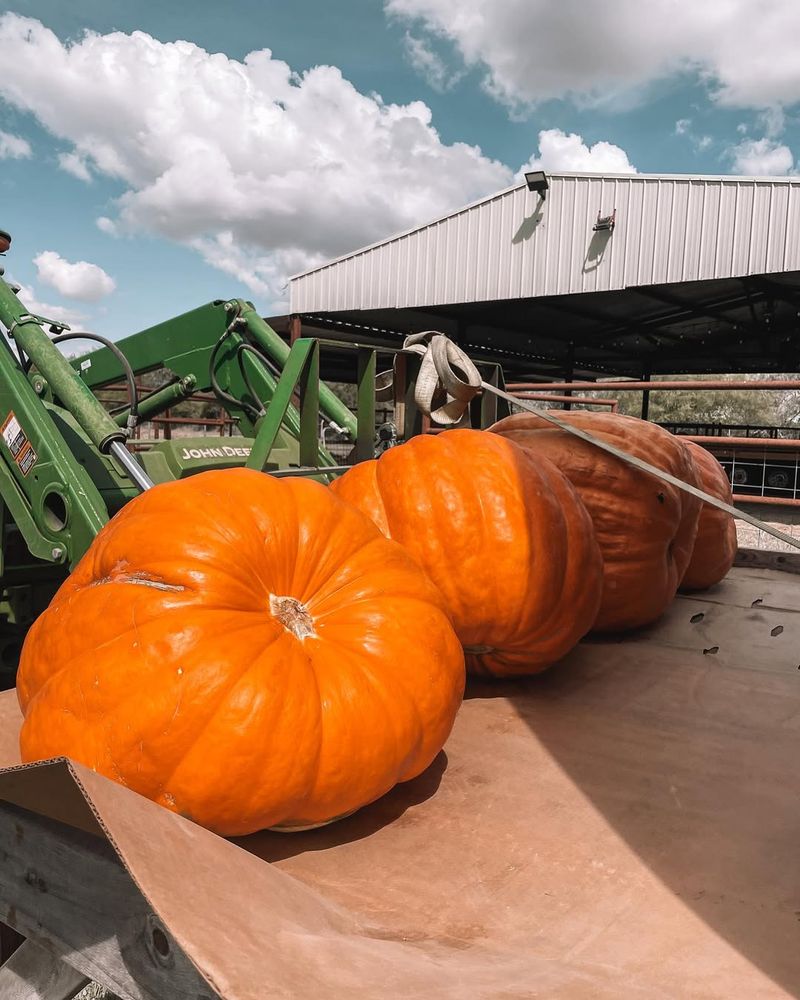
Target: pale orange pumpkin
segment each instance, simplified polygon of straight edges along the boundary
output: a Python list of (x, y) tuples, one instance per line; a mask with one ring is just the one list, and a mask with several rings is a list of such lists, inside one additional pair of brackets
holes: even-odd
[(318, 825), (355, 810), (423, 771), (443, 747), (463, 694), (465, 660), (437, 590), (402, 547), (384, 538), (368, 518), (317, 483), (236, 469), (210, 472), (154, 488), (132, 501), (107, 525), (29, 633), (21, 657), (17, 694), (25, 717), (20, 740), (23, 761), (66, 755), (221, 834), (239, 836), (262, 828)]
[[(738, 545), (735, 518), (730, 514), (704, 502), (700, 515), (697, 534), (690, 561), (681, 582), (681, 590), (701, 590), (709, 588), (722, 580), (730, 570), (736, 557)], [(727, 503), (732, 505), (732, 488), (724, 469), (710, 452), (691, 441), (685, 441), (693, 460), (701, 488), (707, 493)]]
[(539, 672), (565, 655), (589, 629), (597, 613), (602, 585), (602, 561), (588, 514), (572, 486), (548, 460), (531, 460), (524, 450), (498, 436), (475, 430), (452, 430), (433, 436), (419, 436), (384, 453), (379, 459), (358, 464), (333, 483), (331, 489), (369, 515), (386, 535), (401, 543), (423, 568), (441, 591), (458, 635), (466, 648), (468, 672), (501, 676)]
[[(519, 413), (498, 422), (490, 429), (525, 448), (536, 461), (549, 460), (567, 476), (580, 495), (592, 519), (604, 562), (604, 584), (602, 602), (592, 629), (599, 631), (619, 631), (640, 627), (657, 619), (672, 601), (692, 555), (701, 502), (685, 492), (636, 468), (555, 426), (535, 414)], [(581, 411), (557, 411), (558, 417), (694, 486), (698, 485), (694, 466), (683, 442), (655, 424), (624, 415)]]

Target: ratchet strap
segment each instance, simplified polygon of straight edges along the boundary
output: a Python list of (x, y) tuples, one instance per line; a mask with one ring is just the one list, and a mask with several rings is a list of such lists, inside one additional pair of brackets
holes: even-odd
[(653, 465), (624, 451), (586, 431), (560, 419), (555, 414), (483, 381), (475, 365), (465, 352), (437, 330), (407, 336), (401, 352), (421, 356), (422, 360), (415, 387), (415, 401), (420, 410), (438, 423), (451, 427), (461, 421), (471, 400), (483, 389), (535, 415), (564, 431), (612, 455), (639, 470), (668, 483), (741, 521), (748, 523), (796, 549), (800, 549), (800, 540), (721, 500)]

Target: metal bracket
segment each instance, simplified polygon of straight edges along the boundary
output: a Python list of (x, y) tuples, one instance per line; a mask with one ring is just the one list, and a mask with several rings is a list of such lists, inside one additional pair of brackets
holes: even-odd
[(68, 324), (49, 319), (35, 314), (30, 313), (22, 315), (19, 319), (12, 323), (8, 330), (8, 337), (14, 339), (14, 330), (20, 326), (33, 324), (41, 326), (47, 326), (51, 333), (56, 333), (67, 332), (71, 329)]
[(291, 404), (296, 387), (300, 389), (299, 465), (309, 467), (316, 467), (318, 454), (317, 430), (319, 417), (319, 344), (312, 339), (300, 338), (292, 347), (264, 417), (258, 423), (255, 439), (245, 466), (258, 471), (263, 471)]
[(600, 213), (598, 212), (597, 220), (593, 228), (594, 232), (603, 231), (613, 232), (615, 226), (616, 212), (615, 208), (611, 215), (601, 217)]

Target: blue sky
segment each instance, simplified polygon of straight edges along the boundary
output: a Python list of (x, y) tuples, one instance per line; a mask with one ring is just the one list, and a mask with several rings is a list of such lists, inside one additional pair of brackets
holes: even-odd
[(0, 224), (15, 236), (6, 271), (24, 286), (28, 304), (79, 327), (119, 337), (217, 297), (248, 296), (265, 314), (282, 310), (286, 275), (445, 212), (514, 182), (526, 163), (557, 170), (772, 174), (794, 172), (800, 144), (796, 111), (800, 96), (800, 5), (794, 0), (652, 0), (647, 4), (618, 0), (592, 5), (576, 0), (344, 0), (338, 3), (247, 0), (123, 4), (114, 0), (19, 0), (0, 20), (0, 187), (3, 207)]

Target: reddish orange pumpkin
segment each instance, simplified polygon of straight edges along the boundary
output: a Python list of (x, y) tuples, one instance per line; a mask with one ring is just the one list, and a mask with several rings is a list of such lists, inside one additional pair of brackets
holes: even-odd
[[(700, 515), (697, 534), (690, 562), (681, 581), (681, 590), (701, 590), (706, 589), (721, 581), (727, 574), (733, 565), (738, 546), (735, 520), (732, 515), (704, 503)], [(732, 489), (724, 469), (711, 453), (693, 442), (687, 441), (685, 443), (691, 454), (701, 489), (728, 504), (732, 504)]]
[(369, 519), (319, 484), (301, 479), (278, 480), (250, 470), (207, 472), (179, 482), (158, 486), (129, 503), (106, 527), (26, 637), (17, 688), (24, 717), (20, 744), (24, 762), (66, 755), (223, 835), (242, 835), (262, 828), (314, 826), (349, 813), (425, 770), (448, 736), (464, 691), (464, 656), (436, 589), (401, 547), (385, 539)]
[(379, 459), (358, 464), (335, 482), (330, 489), (368, 514), (386, 535), (398, 541), (413, 555), (441, 591), (467, 654), (469, 672), (502, 676), (538, 672), (565, 655), (589, 629), (599, 605), (602, 576), (601, 558), (589, 517), (571, 485), (548, 461), (532, 461), (524, 450), (498, 436), (472, 430), (453, 430), (434, 436), (420, 436), (383, 454)]
[[(491, 430), (525, 447), (536, 460), (549, 459), (568, 477), (580, 495), (592, 519), (604, 562), (604, 585), (601, 605), (593, 627), (596, 631), (619, 631), (639, 627), (658, 619), (674, 597), (690, 559), (697, 530), (700, 501), (682, 491), (565, 432), (533, 414), (519, 413), (500, 421)], [(687, 449), (676, 437), (654, 424), (627, 416), (583, 411), (557, 412), (559, 417), (693, 485), (697, 485), (693, 464)]]

